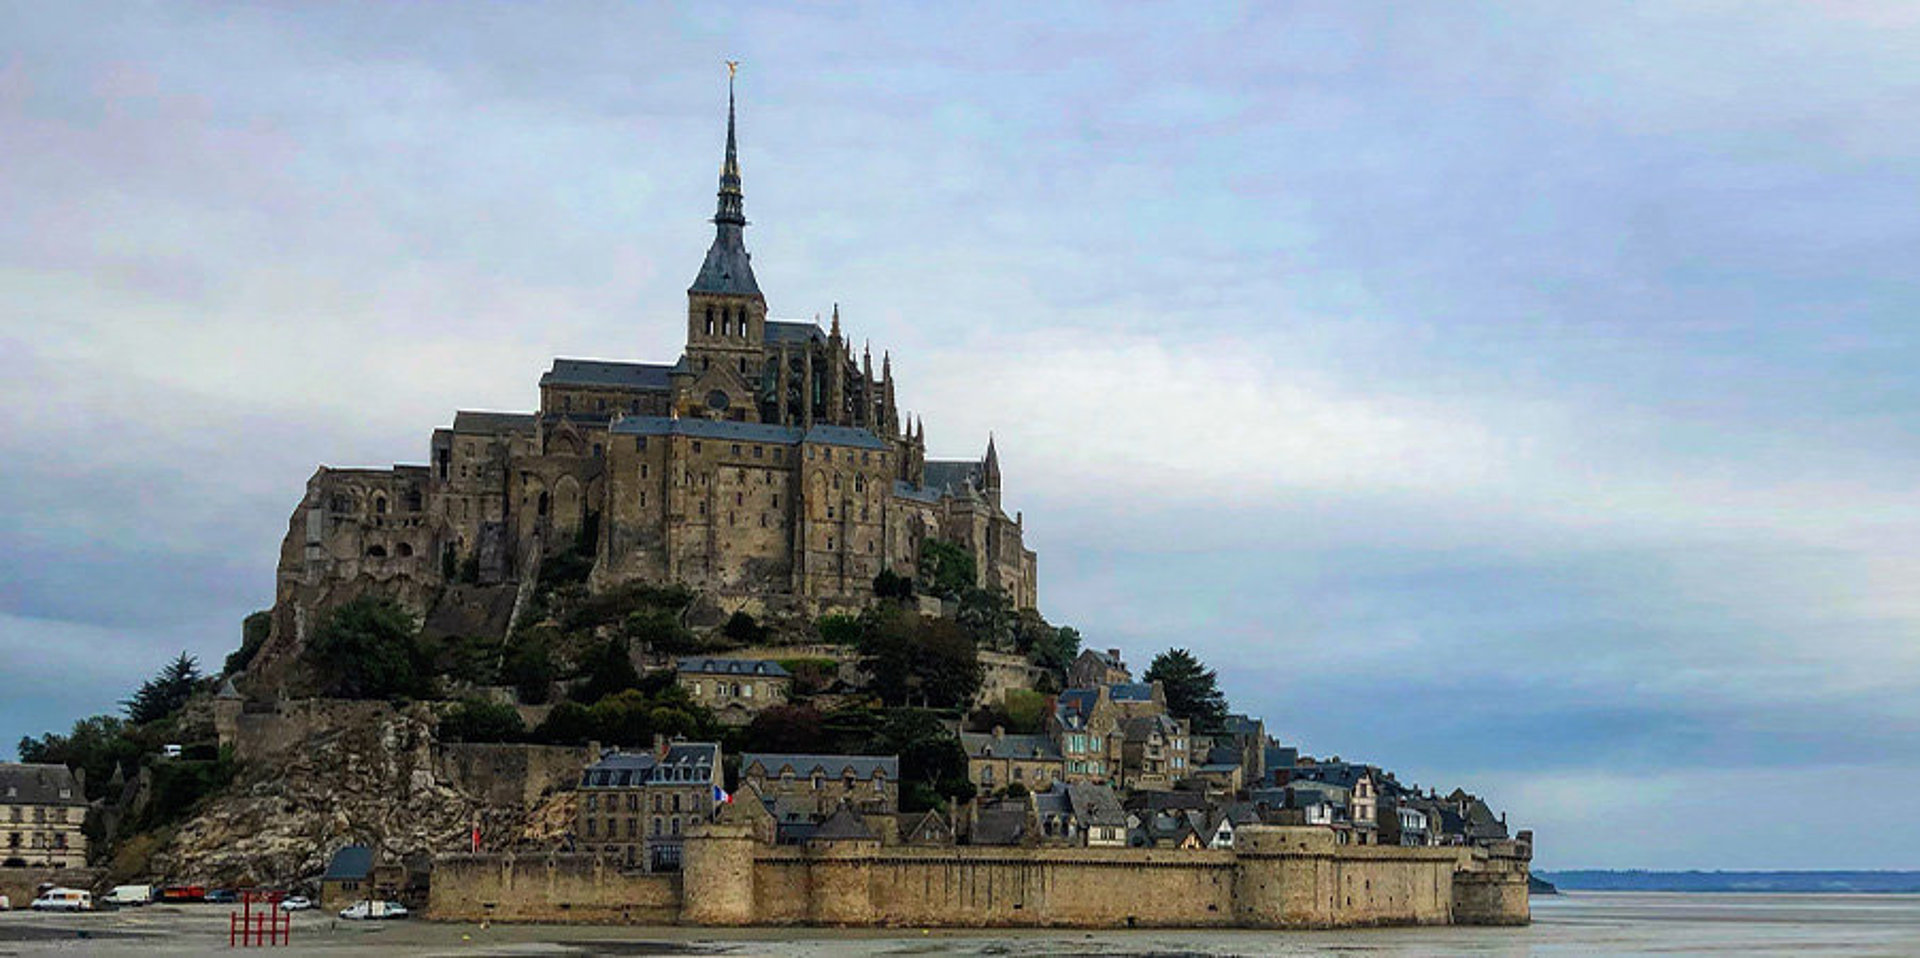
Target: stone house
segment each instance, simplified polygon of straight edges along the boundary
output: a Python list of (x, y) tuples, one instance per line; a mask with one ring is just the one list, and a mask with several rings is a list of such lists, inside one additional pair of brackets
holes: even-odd
[(1245, 784), (1240, 751), (1230, 746), (1212, 745), (1201, 754), (1202, 761), (1192, 769), (1192, 777), (1204, 785), (1208, 792), (1218, 795), (1229, 796), (1237, 794)]
[(88, 808), (84, 792), (84, 774), (58, 764), (0, 763), (0, 828), (5, 832), (4, 848), (0, 848), (0, 862), (14, 866), (82, 867), (87, 863), (88, 842), (83, 829)]
[(1086, 649), (1068, 666), (1067, 683), (1069, 688), (1091, 688), (1133, 681), (1131, 674), (1123, 662), (1118, 649), (1098, 650)]
[(1353, 830), (1352, 841), (1357, 844), (1376, 844), (1378, 840), (1378, 813), (1381, 777), (1377, 769), (1363, 764), (1340, 762), (1326, 762), (1296, 768), (1290, 775), (1289, 784), (1312, 782), (1335, 786), (1346, 791), (1348, 799), (1348, 820)]
[(320, 881), (319, 903), (322, 910), (336, 912), (357, 902), (378, 897), (373, 882), (375, 855), (370, 845), (353, 844), (337, 849)]
[(898, 840), (900, 844), (922, 846), (948, 846), (954, 844), (955, 835), (952, 823), (942, 811), (934, 809), (922, 813), (902, 815), (898, 830)]
[(1432, 821), (1438, 817), (1429, 801), (1416, 795), (1399, 794), (1381, 797), (1377, 811), (1379, 842), (1384, 845), (1419, 847), (1434, 844)]
[(1191, 775), (1188, 760), (1188, 725), (1186, 721), (1174, 719), (1162, 713), (1126, 719), (1120, 724), (1123, 739), (1122, 754), (1121, 787), (1132, 790), (1167, 790)]
[(843, 804), (851, 804), (856, 811), (868, 815), (895, 815), (898, 809), (899, 761), (897, 756), (777, 754), (751, 753), (742, 756), (740, 780), (743, 785), (749, 784), (781, 810), (783, 825), (789, 815), (803, 815), (818, 824)]
[(1111, 700), (1108, 686), (1064, 690), (1056, 699), (1055, 708), (1049, 716), (1048, 730), (1062, 756), (1064, 779), (1072, 783), (1105, 784), (1119, 781), (1123, 748), (1119, 724), (1123, 716)]
[(723, 795), (721, 749), (716, 743), (658, 742), (655, 751), (638, 753), (609, 751), (583, 772), (579, 788), (574, 836), (582, 850), (607, 857), (627, 866), (658, 870), (677, 870), (684, 836), (696, 824), (710, 820)]
[(787, 702), (792, 679), (790, 673), (777, 662), (763, 659), (732, 659), (688, 657), (679, 659), (676, 664), (676, 681), (696, 703), (710, 709), (722, 724), (732, 726), (747, 725), (761, 710)]
[(1124, 847), (1127, 840), (1127, 815), (1116, 795), (1107, 786), (1073, 783), (1056, 783), (1050, 790), (1032, 795), (1042, 843), (1087, 847)]
[(991, 733), (961, 733), (959, 737), (968, 761), (969, 778), (982, 792), (992, 792), (1018, 784), (1033, 792), (1045, 791), (1054, 782), (1062, 780), (1064, 764), (1057, 742), (1048, 735), (1007, 735), (1002, 727), (996, 726)]

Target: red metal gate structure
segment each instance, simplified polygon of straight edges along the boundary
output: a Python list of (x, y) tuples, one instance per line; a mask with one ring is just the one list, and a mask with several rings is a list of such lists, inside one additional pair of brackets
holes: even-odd
[(285, 894), (278, 891), (243, 890), (242, 895), (242, 911), (230, 914), (229, 947), (283, 946), (290, 943), (291, 913), (278, 908)]

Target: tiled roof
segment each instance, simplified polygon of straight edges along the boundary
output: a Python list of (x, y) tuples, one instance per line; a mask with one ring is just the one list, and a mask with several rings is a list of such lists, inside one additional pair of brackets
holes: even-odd
[(779, 778), (784, 768), (791, 768), (796, 778), (808, 778), (817, 770), (825, 777), (842, 778), (850, 768), (857, 779), (868, 780), (878, 771), (886, 780), (899, 780), (899, 760), (897, 756), (749, 753), (743, 755), (741, 761), (742, 774), (758, 763), (768, 778)]
[(677, 671), (685, 673), (756, 676), (771, 677), (789, 677), (790, 673), (777, 662), (771, 660), (704, 658), (680, 658), (676, 664)]
[(87, 804), (72, 770), (63, 765), (31, 763), (0, 763), (0, 804), (81, 806)]
[(455, 413), (452, 429), (455, 433), (497, 435), (511, 433), (533, 432), (536, 428), (537, 418), (535, 414), (464, 410)]
[(663, 391), (671, 389), (669, 375), (672, 367), (664, 365), (578, 359), (556, 358), (551, 369), (540, 378), (541, 385), (603, 386), (655, 391)]

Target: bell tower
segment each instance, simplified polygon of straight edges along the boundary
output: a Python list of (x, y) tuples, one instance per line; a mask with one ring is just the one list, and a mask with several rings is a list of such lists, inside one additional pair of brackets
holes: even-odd
[[(719, 178), (718, 203), (712, 222), (717, 229), (700, 271), (688, 291), (687, 356), (696, 377), (716, 366), (725, 366), (750, 387), (757, 385), (762, 361), (767, 306), (757, 284), (744, 243), (745, 218), (736, 143), (734, 81), (737, 63), (729, 60), (729, 94), (725, 151)], [(736, 401), (747, 402), (752, 392), (744, 392)]]

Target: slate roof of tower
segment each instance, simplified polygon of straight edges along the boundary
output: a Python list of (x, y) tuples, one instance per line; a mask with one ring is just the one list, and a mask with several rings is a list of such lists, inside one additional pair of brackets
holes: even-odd
[(556, 358), (551, 369), (541, 377), (540, 385), (607, 386), (659, 391), (671, 389), (669, 376), (673, 367), (666, 365), (579, 359)]

